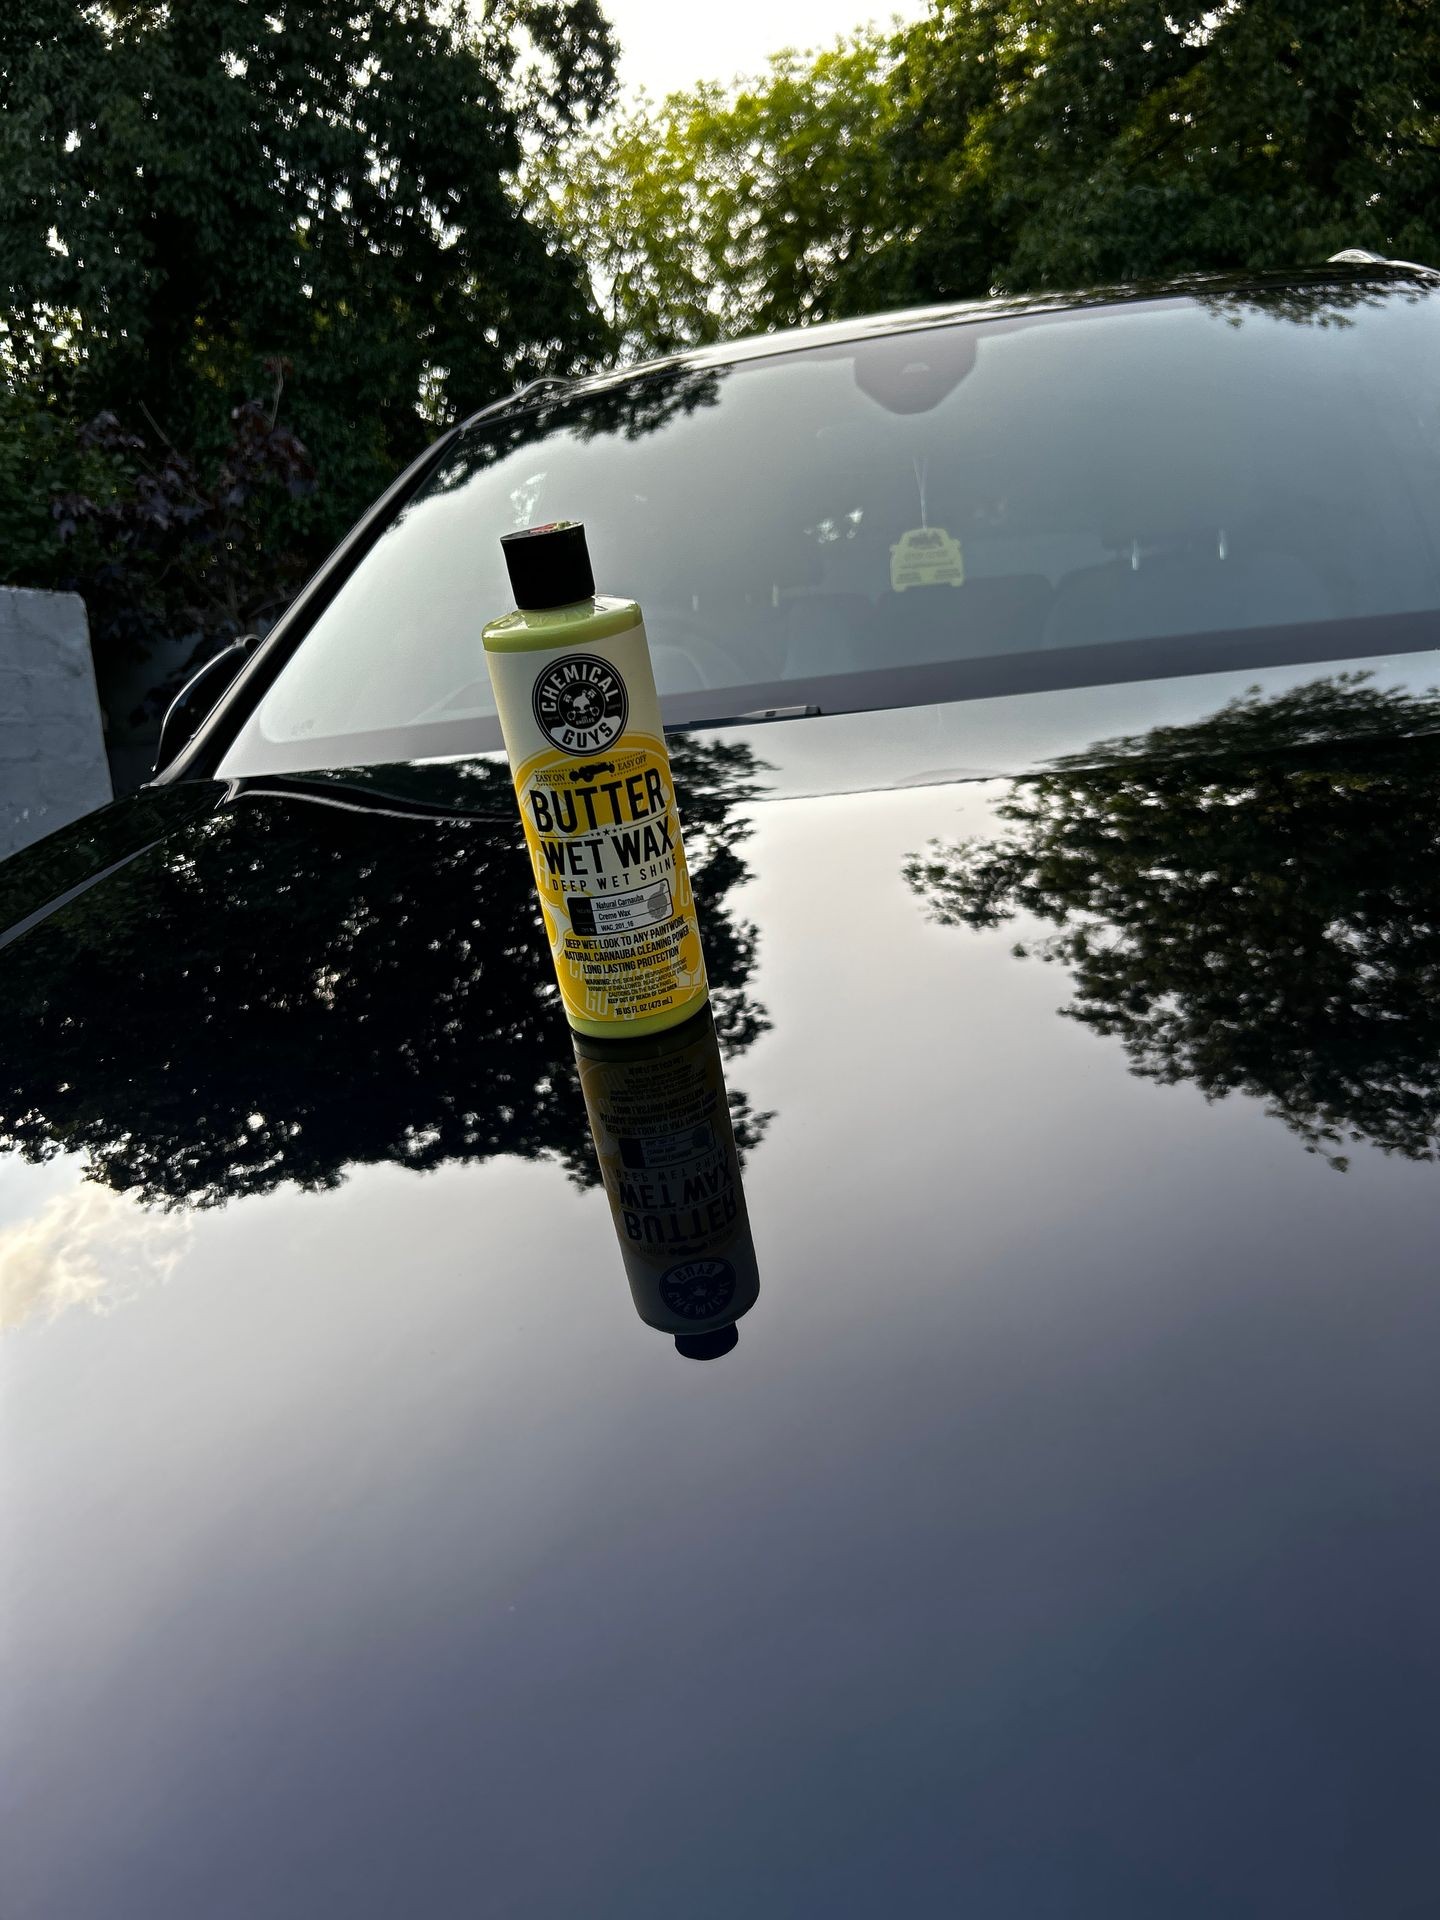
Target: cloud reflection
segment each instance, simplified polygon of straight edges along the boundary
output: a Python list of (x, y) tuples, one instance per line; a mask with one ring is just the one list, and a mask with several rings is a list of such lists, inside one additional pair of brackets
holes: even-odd
[(9, 1331), (30, 1320), (50, 1321), (73, 1306), (99, 1313), (108, 1312), (150, 1286), (168, 1279), (182, 1260), (191, 1237), (192, 1225), (184, 1216), (151, 1212), (91, 1181), (51, 1197), (30, 1217), (0, 1225), (0, 1332)]

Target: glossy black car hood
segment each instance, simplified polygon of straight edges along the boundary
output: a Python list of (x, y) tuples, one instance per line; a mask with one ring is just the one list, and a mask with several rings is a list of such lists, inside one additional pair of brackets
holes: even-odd
[[(427, 1914), (648, 1916), (1405, 1914), (1427, 1911), (1440, 1870), (1436, 1500), (1440, 1487), (1435, 1141), (1440, 1105), (1440, 747), (1430, 738), (1440, 660), (1413, 656), (1406, 684), (1320, 669), (1244, 699), (1244, 682), (1158, 689), (1134, 738), (1100, 746), (1092, 699), (1044, 695), (968, 721), (968, 749), (910, 763), (919, 785), (823, 794), (824, 720), (678, 739), (675, 749), (761, 1288), (733, 1353), (698, 1366), (634, 1313), (498, 767), (484, 761), (144, 794), (0, 870), (7, 1039), (0, 1089), (0, 1257), (11, 1324), (4, 1347), (6, 1913), (16, 1920)], [(864, 762), (895, 781), (887, 714)], [(856, 715), (837, 786), (864, 786)]]

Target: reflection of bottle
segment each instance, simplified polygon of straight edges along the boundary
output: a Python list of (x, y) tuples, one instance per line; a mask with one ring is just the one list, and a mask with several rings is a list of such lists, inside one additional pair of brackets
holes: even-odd
[(709, 1360), (731, 1350), (739, 1338), (734, 1324), (758, 1298), (758, 1276), (713, 1020), (707, 1011), (683, 1029), (644, 1041), (604, 1042), (578, 1035), (575, 1043), (580, 1076), (596, 1150), (637, 1312), (648, 1325), (674, 1335), (677, 1348), (686, 1357)]
[(573, 1029), (593, 1035), (648, 1035), (680, 1024), (706, 1005), (705, 968), (642, 615), (634, 601), (596, 597), (583, 526), (557, 522), (501, 538), (519, 610), (491, 623), (482, 631), (490, 674), (565, 1011)]

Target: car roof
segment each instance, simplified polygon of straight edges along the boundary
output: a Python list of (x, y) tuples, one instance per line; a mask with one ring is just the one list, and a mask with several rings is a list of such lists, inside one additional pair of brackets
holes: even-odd
[(557, 398), (604, 392), (640, 378), (681, 369), (705, 369), (970, 323), (1043, 314), (1058, 316), (1169, 299), (1261, 296), (1314, 288), (1433, 283), (1440, 269), (1378, 258), (1367, 262), (1331, 262), (1311, 268), (1190, 274), (1101, 285), (1087, 289), (1041, 290), (927, 304), (837, 319), (714, 342), (637, 361), (578, 378), (541, 377), (506, 399), (480, 410), (475, 419), (552, 403)]

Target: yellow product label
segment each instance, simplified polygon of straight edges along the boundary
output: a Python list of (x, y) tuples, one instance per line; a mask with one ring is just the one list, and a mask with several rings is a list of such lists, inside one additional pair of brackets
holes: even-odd
[(703, 954), (643, 625), (587, 646), (489, 656), (520, 812), (559, 985), (571, 1023), (620, 1031), (630, 1022), (683, 1018), (705, 1004), (707, 988)]

